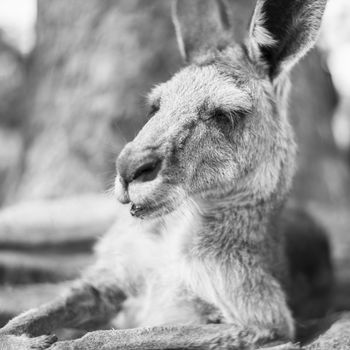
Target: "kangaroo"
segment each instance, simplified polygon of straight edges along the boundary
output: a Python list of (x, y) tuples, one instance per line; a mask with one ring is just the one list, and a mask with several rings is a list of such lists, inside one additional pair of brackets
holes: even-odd
[[(288, 238), (284, 233), (281, 214), (292, 183), (295, 167), (296, 145), (287, 114), (288, 74), (293, 66), (314, 44), (317, 38), (326, 0), (258, 0), (248, 24), (235, 12), (240, 2), (219, 0), (179, 0), (172, 3), (173, 18), (180, 51), (188, 64), (168, 81), (154, 88), (149, 97), (149, 120), (133, 141), (127, 144), (118, 157), (115, 193), (120, 203), (120, 218), (96, 246), (97, 261), (74, 283), (68, 294), (49, 304), (27, 312), (13, 319), (1, 330), (0, 337), (5, 348), (98, 349), (252, 349), (262, 346), (269, 346), (274, 349), (292, 349), (295, 338), (295, 316), (291, 307), (293, 284), (289, 267)], [(94, 331), (77, 340), (54, 343), (56, 338), (47, 334), (59, 327), (75, 327), (94, 321), (104, 322), (113, 319), (115, 327), (129, 329)], [(326, 245), (323, 249), (326, 262), (329, 254)], [(234, 30), (236, 20), (241, 24), (239, 30)]]

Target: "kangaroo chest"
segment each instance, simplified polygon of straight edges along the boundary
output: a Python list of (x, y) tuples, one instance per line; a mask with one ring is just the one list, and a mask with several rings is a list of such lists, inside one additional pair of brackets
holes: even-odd
[[(133, 296), (124, 303), (123, 311), (114, 322), (116, 327), (124, 328), (144, 326), (152, 326), (170, 324), (201, 324), (211, 322), (217, 322), (220, 317), (218, 309), (201, 296), (195, 289), (205, 289), (206, 285), (198, 286), (201, 272), (187, 260), (186, 251), (190, 244), (189, 240), (193, 237), (193, 227), (189, 223), (180, 225), (178, 224), (161, 228), (167, 232), (157, 232), (150, 230), (135, 230), (119, 234), (112, 244), (108, 242), (104, 245), (114, 248), (112, 255), (115, 259), (114, 264), (116, 272), (116, 277), (122, 265), (124, 269), (123, 274), (127, 280), (135, 285)], [(206, 280), (204, 284), (210, 282)]]

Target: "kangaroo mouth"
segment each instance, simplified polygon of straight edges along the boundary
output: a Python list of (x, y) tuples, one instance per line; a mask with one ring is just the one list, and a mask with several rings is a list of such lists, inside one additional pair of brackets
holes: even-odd
[[(151, 206), (145, 205), (140, 205), (133, 203), (132, 202), (130, 209), (130, 214), (135, 217), (143, 219), (144, 218), (148, 216), (155, 216), (159, 216), (163, 214), (160, 213), (161, 212), (164, 205)], [(159, 215), (157, 215), (157, 213), (159, 211)]]
[(123, 204), (130, 204), (130, 214), (134, 217), (143, 219), (146, 218), (156, 218), (170, 213), (176, 209), (183, 201), (186, 197), (186, 193), (181, 186), (166, 181), (160, 176), (151, 181), (145, 182), (131, 182), (127, 187), (120, 180), (118, 175), (115, 182), (115, 193), (118, 200)]
[(131, 203), (130, 212), (131, 215), (137, 218), (143, 219), (148, 218), (155, 218), (167, 215), (168, 214), (169, 214), (176, 209), (175, 208), (171, 201), (164, 201), (156, 205), (150, 205), (146, 204), (142, 205), (133, 203)]

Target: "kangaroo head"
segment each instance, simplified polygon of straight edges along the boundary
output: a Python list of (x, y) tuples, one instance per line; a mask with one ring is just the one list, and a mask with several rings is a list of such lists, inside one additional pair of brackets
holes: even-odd
[(326, 0), (258, 0), (252, 16), (247, 16), (250, 1), (244, 0), (231, 1), (211, 0), (179, 0), (173, 4), (173, 15), (180, 51), (189, 64), (172, 77), (169, 81), (156, 87), (149, 96), (149, 120), (133, 141), (127, 144), (117, 160), (117, 174), (115, 188), (118, 199), (124, 203), (132, 202), (131, 213), (139, 217), (155, 217), (173, 211), (188, 197), (206, 199), (232, 194), (249, 193), (260, 199), (265, 199), (274, 194), (283, 195), (289, 188), (294, 166), (295, 150), (292, 131), (285, 113), (285, 86), (287, 74), (293, 65), (303, 56), (316, 40)]

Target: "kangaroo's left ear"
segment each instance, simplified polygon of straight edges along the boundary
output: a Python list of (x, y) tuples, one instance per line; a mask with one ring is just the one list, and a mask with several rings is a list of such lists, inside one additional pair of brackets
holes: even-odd
[(272, 79), (276, 78), (280, 73), (290, 70), (293, 65), (315, 44), (318, 36), (321, 22), (327, 0), (258, 0), (255, 9), (250, 26), (248, 45), (249, 54), (253, 60), (258, 61), (264, 60), (268, 64), (269, 74)]
[(256, 0), (172, 0), (172, 16), (176, 31), (177, 38), (180, 51), (184, 59), (190, 61), (194, 58), (203, 54), (212, 49), (217, 49), (221, 50), (230, 45), (237, 43), (241, 43), (246, 36), (252, 11)]

